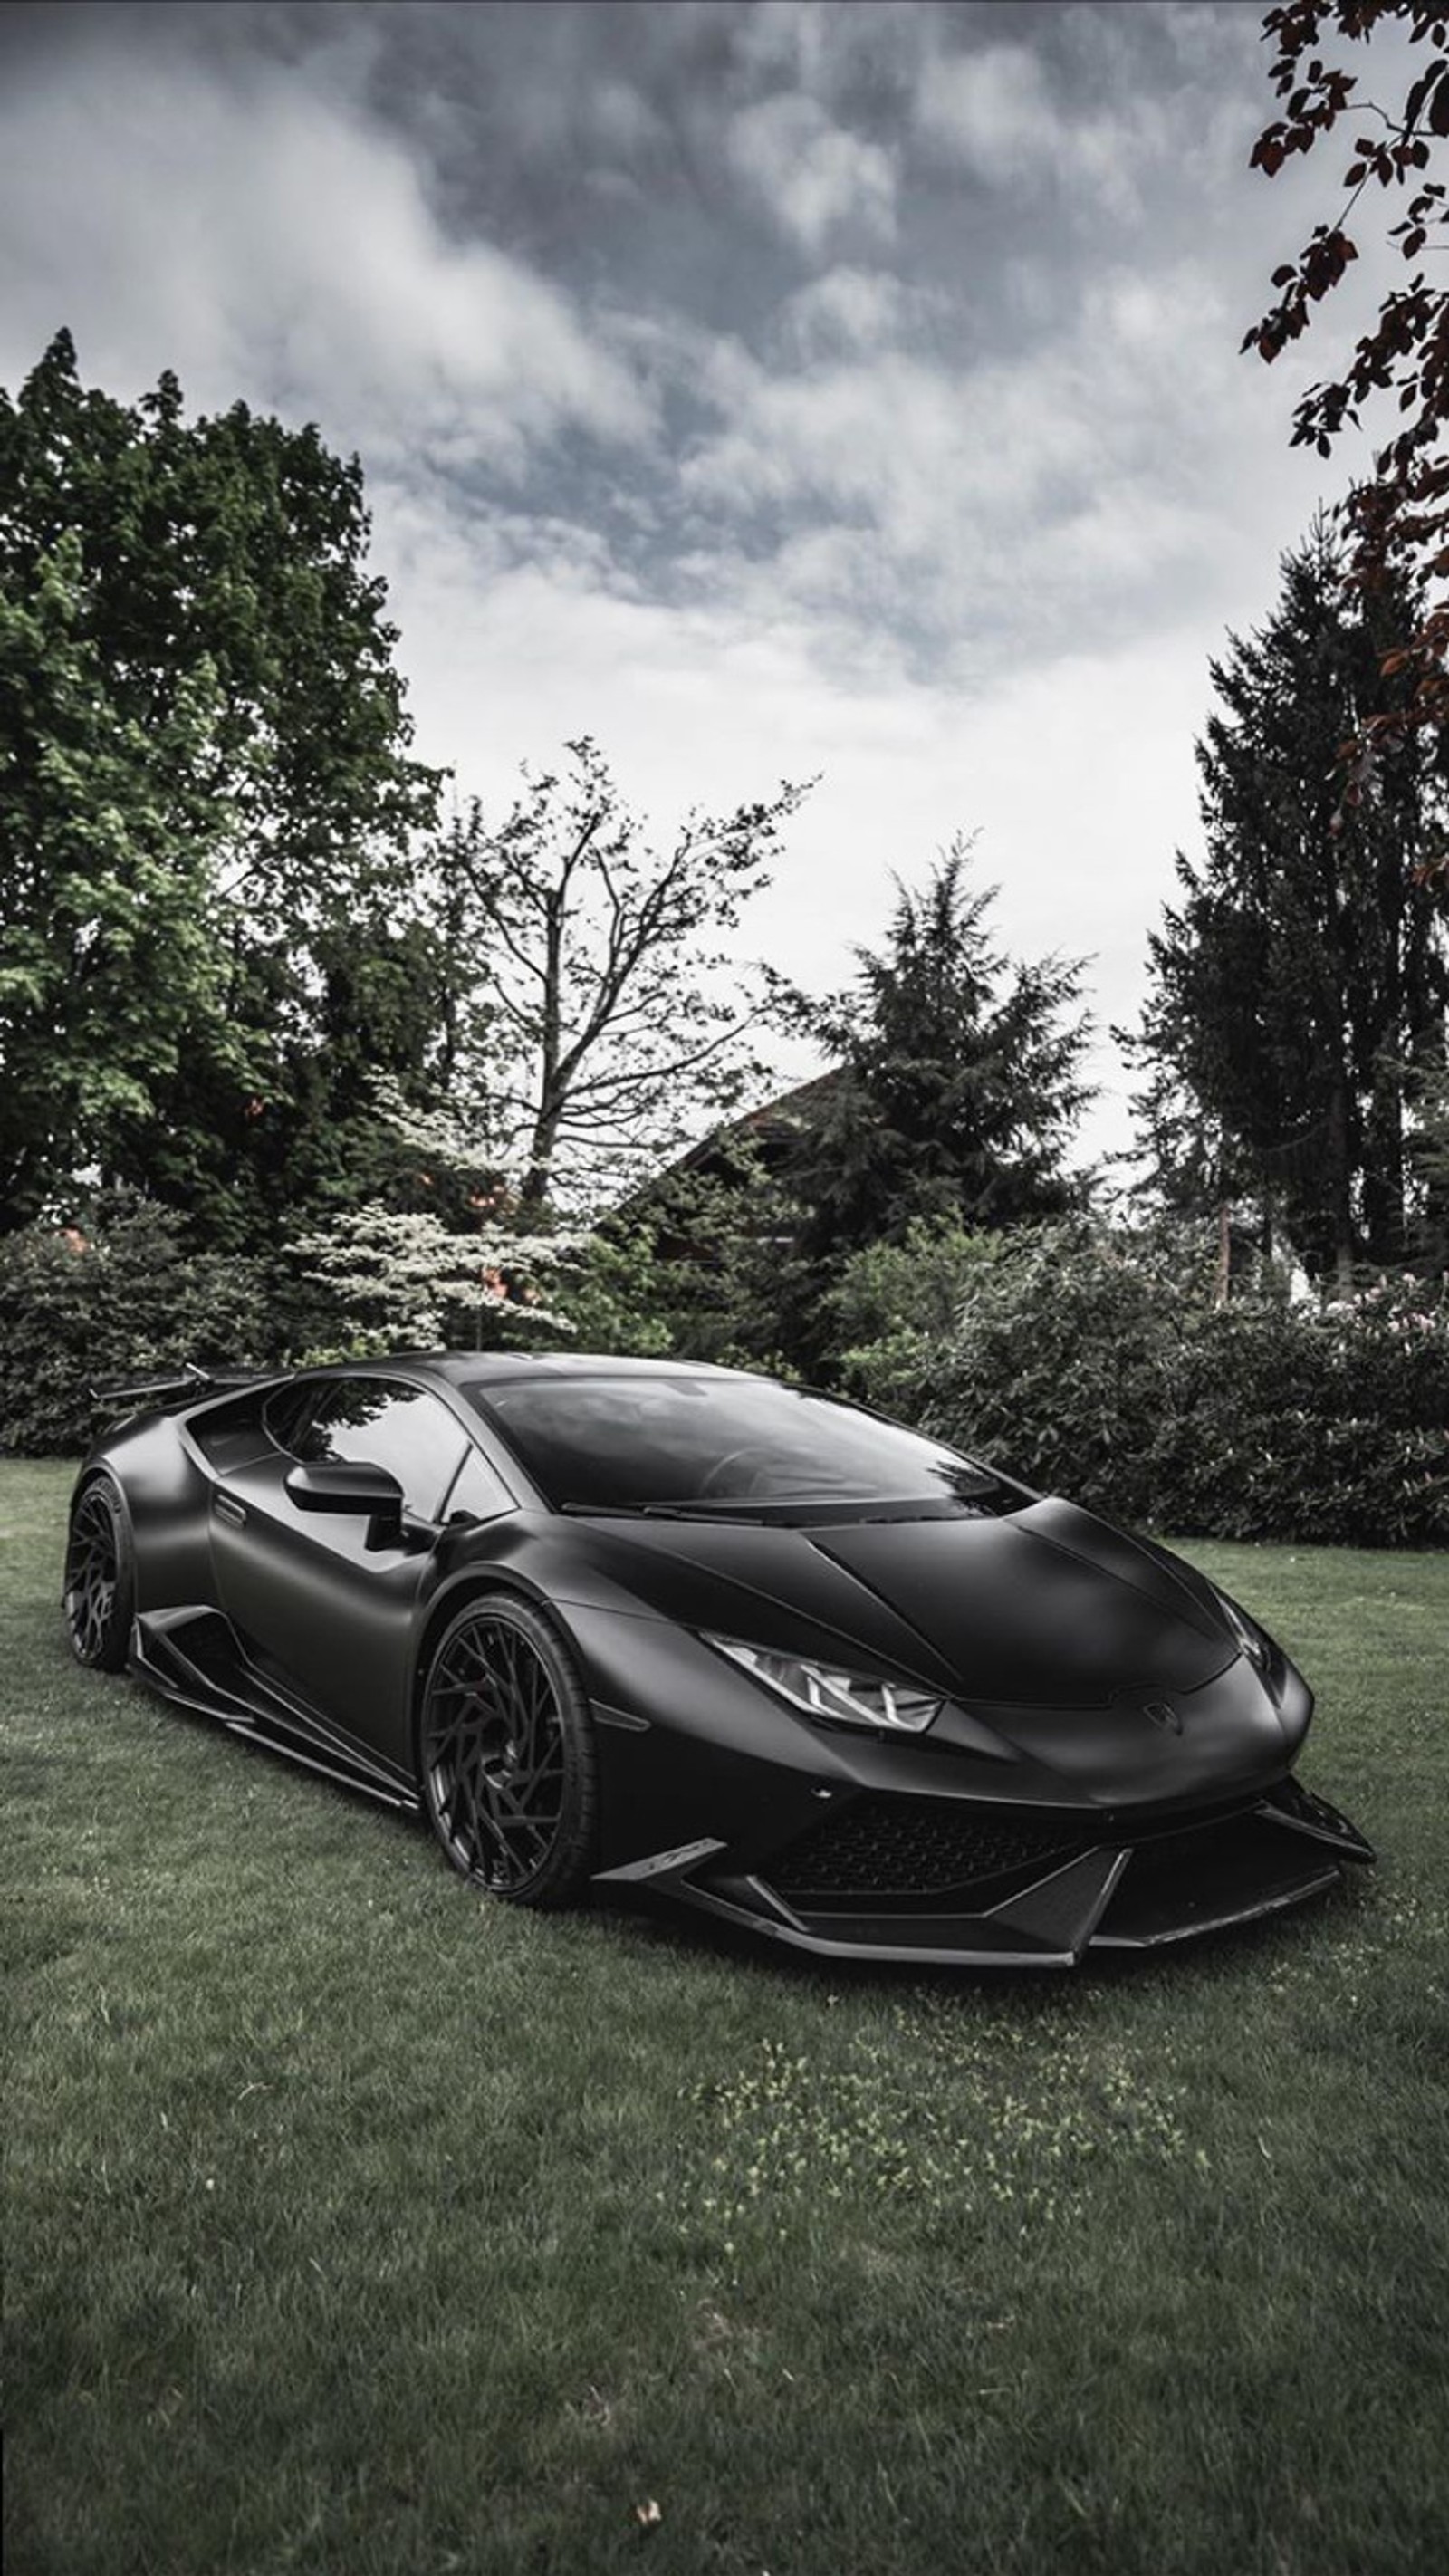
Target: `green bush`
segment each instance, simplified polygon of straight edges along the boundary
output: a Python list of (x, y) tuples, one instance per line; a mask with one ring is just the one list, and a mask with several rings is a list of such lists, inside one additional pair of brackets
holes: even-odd
[[(457, 1347), (517, 1345), (656, 1353), (670, 1348), (669, 1329), (654, 1309), (656, 1277), (641, 1246), (591, 1239), (557, 1264), (557, 1301), (576, 1330), (568, 1335), (534, 1320), (526, 1302), (502, 1310), (459, 1301), (424, 1241), (417, 1269), (437, 1308), (415, 1326), (396, 1282), (401, 1267), (392, 1245), (390, 1270), (379, 1254), (378, 1312), (362, 1311), (354, 1282), (309, 1276), (295, 1247), (268, 1263), (251, 1256), (186, 1253), (176, 1215), (143, 1198), (117, 1195), (79, 1228), (32, 1227), (0, 1240), (0, 1455), (44, 1456), (83, 1450), (112, 1415), (91, 1390), (177, 1372), (185, 1364), (247, 1367), (358, 1358), (412, 1340), (449, 1340)], [(417, 1280), (403, 1279), (417, 1303)]]
[(1184, 1343), (1173, 1414), (1160, 1428), (1152, 1463), (1159, 1517), (1183, 1530), (1230, 1538), (1289, 1537), (1315, 1543), (1430, 1545), (1449, 1540), (1449, 1317), (1442, 1308), (1419, 1325), (1402, 1306), (1361, 1301), (1344, 1310), (1227, 1308), (1198, 1315)]
[(30, 1456), (72, 1453), (85, 1447), (108, 1417), (91, 1396), (92, 1387), (163, 1374), (183, 1364), (264, 1364), (275, 1355), (272, 1301), (264, 1265), (236, 1255), (185, 1255), (174, 1216), (142, 1198), (110, 1202), (86, 1230), (33, 1227), (0, 1240), (0, 1452)]
[[(1201, 1242), (1113, 1235), (1100, 1227), (1054, 1226), (861, 1255), (831, 1300), (842, 1323), (877, 1329), (842, 1355), (850, 1391), (1015, 1472), (1031, 1485), (1066, 1493), (1114, 1518), (1205, 1536), (1421, 1546), (1449, 1541), (1449, 1311), (1443, 1291), (1412, 1280), (1383, 1284), (1338, 1307), (1295, 1306), (1266, 1286), (1217, 1310), (1207, 1301), (1207, 1254)], [(924, 1324), (911, 1313), (912, 1252), (928, 1251)], [(942, 1327), (942, 1259), (954, 1261), (955, 1318)]]
[(578, 1351), (650, 1357), (668, 1354), (672, 1346), (670, 1328), (661, 1310), (660, 1272), (645, 1237), (633, 1232), (610, 1238), (595, 1233), (582, 1246), (576, 1258), (561, 1267), (557, 1304), (575, 1328), (571, 1337), (557, 1346)]

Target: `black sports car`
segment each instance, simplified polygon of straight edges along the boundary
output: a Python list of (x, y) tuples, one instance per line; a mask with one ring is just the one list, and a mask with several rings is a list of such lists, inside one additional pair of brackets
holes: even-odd
[(611, 1883), (665, 1890), (769, 1937), (817, 1954), (891, 1960), (1072, 1965), (1090, 1948), (1149, 1946), (1267, 1913), (1323, 1890), (1372, 1852), (1346, 1820), (1291, 1776), (1313, 1703), (1296, 1668), (1247, 1614), (1169, 1552), (861, 1408), (740, 1372), (670, 1361), (500, 1355), (410, 1355), (227, 1386), (135, 1417), (91, 1450), (74, 1491), (64, 1599), (73, 1647), (84, 1664), (131, 1671), (173, 1699), (402, 1808), (422, 1807), (453, 1865), (484, 1890), (526, 1904), (559, 1905)]

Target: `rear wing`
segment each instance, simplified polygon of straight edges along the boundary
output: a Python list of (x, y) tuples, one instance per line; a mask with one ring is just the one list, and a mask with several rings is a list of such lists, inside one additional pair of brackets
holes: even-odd
[(148, 1405), (164, 1410), (216, 1393), (260, 1383), (279, 1374), (276, 1370), (208, 1370), (189, 1362), (168, 1376), (105, 1387), (93, 1385), (88, 1389), (95, 1405), (109, 1412), (131, 1412)]

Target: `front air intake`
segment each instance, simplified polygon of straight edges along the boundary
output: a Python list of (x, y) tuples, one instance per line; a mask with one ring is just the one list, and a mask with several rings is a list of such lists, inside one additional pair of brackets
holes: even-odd
[(1037, 1822), (986, 1807), (926, 1798), (884, 1795), (859, 1797), (838, 1814), (822, 1820), (779, 1857), (769, 1875), (781, 1894), (789, 1900), (830, 1896), (933, 1898), (1038, 1864), (1046, 1867), (1065, 1861), (1087, 1843), (1081, 1828), (1066, 1822)]

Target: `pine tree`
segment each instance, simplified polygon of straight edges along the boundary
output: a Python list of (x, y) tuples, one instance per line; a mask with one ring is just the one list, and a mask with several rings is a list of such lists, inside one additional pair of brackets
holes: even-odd
[(1401, 1260), (1414, 1230), (1413, 1186), (1405, 1155), (1405, 1084), (1443, 1059), (1449, 979), (1444, 896), (1425, 880), (1424, 863), (1443, 830), (1444, 792), (1433, 744), (1406, 739), (1355, 805), (1343, 805), (1338, 750), (1380, 697), (1383, 633), (1406, 613), (1402, 600), (1364, 600), (1345, 588), (1337, 545), (1322, 521), (1284, 562), (1282, 595), (1270, 619), (1210, 667), (1218, 704), (1198, 747), (1205, 856), (1176, 861), (1182, 897), (1149, 940), (1151, 988), (1140, 1031), (1124, 1041), (1150, 1078), (1140, 1100), (1155, 1181), (1177, 1205), (1250, 1192), (1278, 1214), (1315, 1267), (1346, 1277), (1357, 1259)]
[(831, 1262), (872, 1241), (900, 1242), (914, 1220), (953, 1217), (975, 1228), (1061, 1213), (1081, 1195), (1081, 1185), (1064, 1170), (1064, 1150), (1087, 1093), (1077, 1074), (1089, 1027), (1071, 1013), (1080, 996), (1082, 965), (1057, 958), (1013, 966), (993, 945), (986, 923), (997, 890), (969, 884), (970, 844), (958, 837), (919, 893), (901, 884), (884, 950), (859, 949), (855, 990), (802, 1011), (803, 1023), (841, 1068), (822, 1113), (803, 1137), (790, 1179), (809, 1209), (800, 1247), (809, 1260)]

